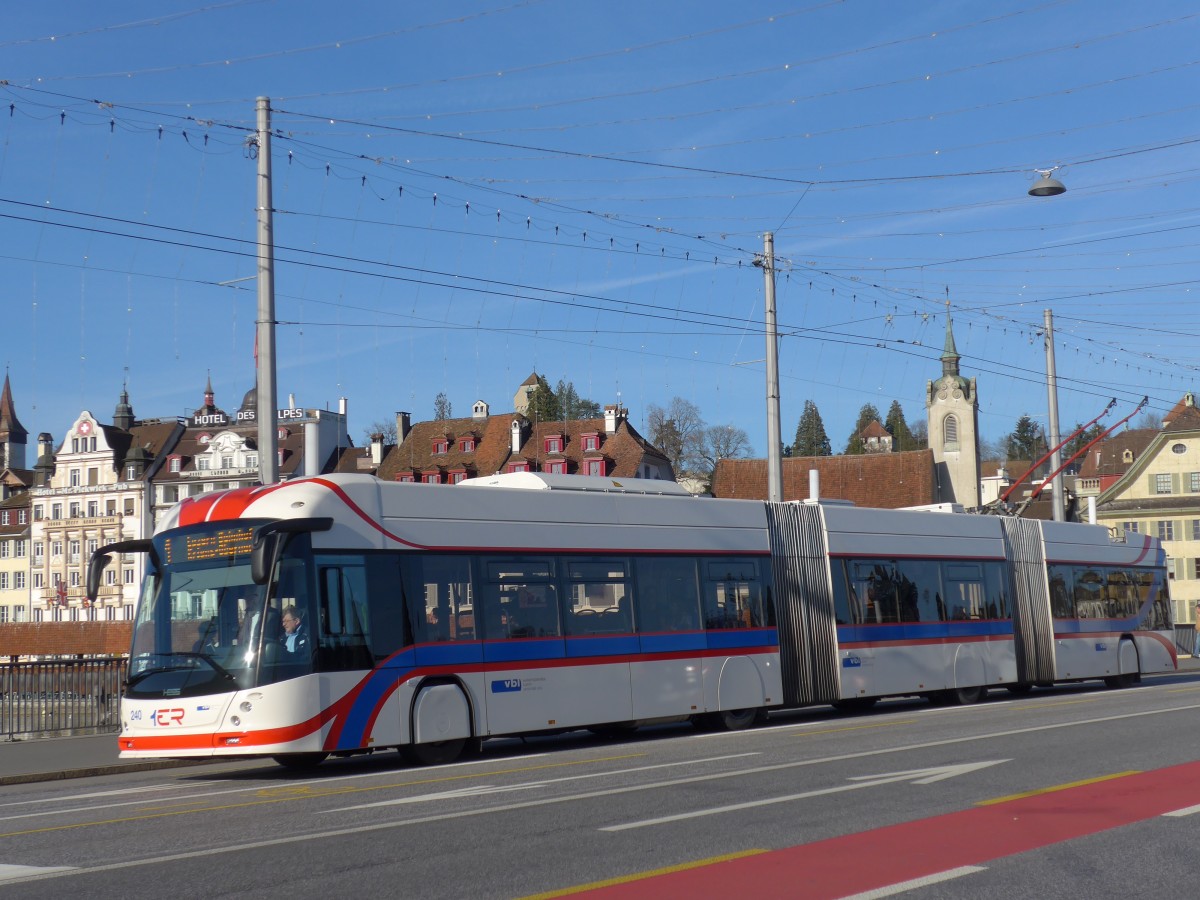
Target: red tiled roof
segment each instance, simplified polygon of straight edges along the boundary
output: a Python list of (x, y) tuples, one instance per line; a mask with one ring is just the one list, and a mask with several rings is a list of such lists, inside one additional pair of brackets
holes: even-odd
[[(937, 501), (932, 450), (926, 450), (882, 454), (844, 455), (825, 457), (793, 457), (782, 460), (783, 477), (782, 492), (784, 501), (808, 499), (809, 493), (809, 469), (816, 469), (820, 474), (820, 491), (823, 498), (849, 500), (862, 507), (893, 508), (930, 504)], [(715, 497), (742, 499), (766, 499), (768, 490), (767, 459), (723, 459), (718, 462), (712, 478), (712, 492)]]
[[(1160, 433), (1155, 429), (1131, 429), (1121, 432), (1115, 433), (1092, 447), (1084, 456), (1079, 475), (1083, 478), (1092, 478), (1110, 475), (1123, 475), (1142, 455), (1151, 442)], [(1132, 455), (1132, 462), (1125, 462), (1123, 458), (1128, 450)]]

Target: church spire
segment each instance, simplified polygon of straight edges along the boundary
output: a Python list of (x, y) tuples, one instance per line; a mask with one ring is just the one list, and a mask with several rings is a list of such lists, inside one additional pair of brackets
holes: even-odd
[(943, 377), (950, 376), (956, 376), (960, 375), (959, 366), (960, 356), (956, 349), (952, 328), (952, 324), (950, 312), (950, 301), (946, 300), (946, 335), (943, 353), (941, 357)]
[(25, 468), (25, 450), (29, 433), (20, 423), (15, 412), (9, 377), (6, 370), (2, 392), (0, 392), (0, 469), (9, 468)]

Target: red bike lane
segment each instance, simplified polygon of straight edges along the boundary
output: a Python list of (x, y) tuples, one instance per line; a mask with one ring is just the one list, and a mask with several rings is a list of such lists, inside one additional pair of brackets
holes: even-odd
[(736, 897), (750, 892), (756, 900), (839, 898), (920, 879), (933, 879), (945, 873), (1126, 825), (1200, 804), (1200, 761), (1045, 792), (807, 844), (696, 867), (566, 893), (594, 898), (664, 900), (677, 897)]

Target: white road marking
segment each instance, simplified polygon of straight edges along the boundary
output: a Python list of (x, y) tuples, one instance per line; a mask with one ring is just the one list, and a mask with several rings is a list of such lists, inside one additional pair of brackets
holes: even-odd
[(71, 871), (73, 867), (41, 867), (0, 864), (0, 883), (18, 879), (23, 879), (31, 876), (46, 875)]
[(867, 776), (856, 776), (849, 779), (853, 783), (840, 785), (799, 793), (779, 796), (632, 822), (603, 827), (598, 830), (609, 832), (616, 832), (760, 807), (905, 781), (910, 781), (915, 784), (929, 784), (1006, 762), (1011, 760), (995, 760)]
[[(187, 801), (215, 797), (275, 790), (276, 785), (259, 782), (253, 786), (202, 792), (183, 792), (159, 798), (141, 797), (127, 801), (98, 805), (46, 810), (0, 817), (0, 822), (50, 815), (85, 812), (93, 812), (130, 806)], [(547, 753), (536, 753), (515, 757), (507, 757), (503, 760), (475, 760), (419, 769), (401, 769), (385, 772), (375, 772), (291, 781), (279, 784), (278, 788), (291, 788), (376, 777), (385, 777), (400, 774), (409, 774), (513, 760), (524, 760), (545, 757)], [(16, 806), (53, 802), (51, 798), (16, 802), (7, 805)], [(142, 789), (135, 788), (101, 793), (96, 796), (131, 794)], [(57, 801), (84, 799), (91, 795), (59, 797)], [(173, 786), (177, 791), (195, 786), (190, 783), (186, 785), (177, 784)], [(225, 783), (218, 781), (207, 781), (199, 784), (204, 785)]]
[(486, 785), (465, 787), (449, 791), (377, 802), (330, 810), (324, 812), (339, 812), (444, 799), (457, 799), (469, 796), (525, 790), (544, 787), (551, 784), (575, 781), (683, 766), (687, 766), (759, 755), (756, 751), (731, 755), (659, 764), (593, 773), (588, 773), (503, 786), (494, 786)]
[(919, 878), (840, 898), (840, 900), (877, 900), (915, 889), (950, 880), (967, 875), (979, 872), (986, 871), (986, 867), (970, 866), (959, 867)]
[(1200, 813), (1200, 804), (1165, 813), (1162, 815), (1169, 817), (1182, 817)]

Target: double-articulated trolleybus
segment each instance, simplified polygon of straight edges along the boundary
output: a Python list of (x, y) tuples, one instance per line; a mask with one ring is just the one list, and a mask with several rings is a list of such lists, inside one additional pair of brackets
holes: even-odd
[(448, 761), (486, 737), (573, 729), (624, 730), (646, 722), (686, 718), (708, 728), (745, 728), (772, 708), (824, 703), (863, 707), (884, 696), (922, 695), (936, 702), (971, 703), (997, 685), (1016, 691), (1064, 680), (1103, 678), (1115, 687), (1176, 666), (1163, 552), (1155, 538), (1091, 525), (1046, 522), (933, 510), (880, 510), (827, 501), (776, 503), (691, 497), (670, 482), (516, 474), (468, 480), (453, 489), (341, 474), (199, 496), (177, 504), (153, 538), (101, 547), (91, 561), (88, 589), (93, 593), (111, 555), (144, 552), (147, 572), (136, 615), (119, 742), (122, 757), (272, 756), (286, 765), (313, 765), (327, 756), (398, 748), (422, 762)]

